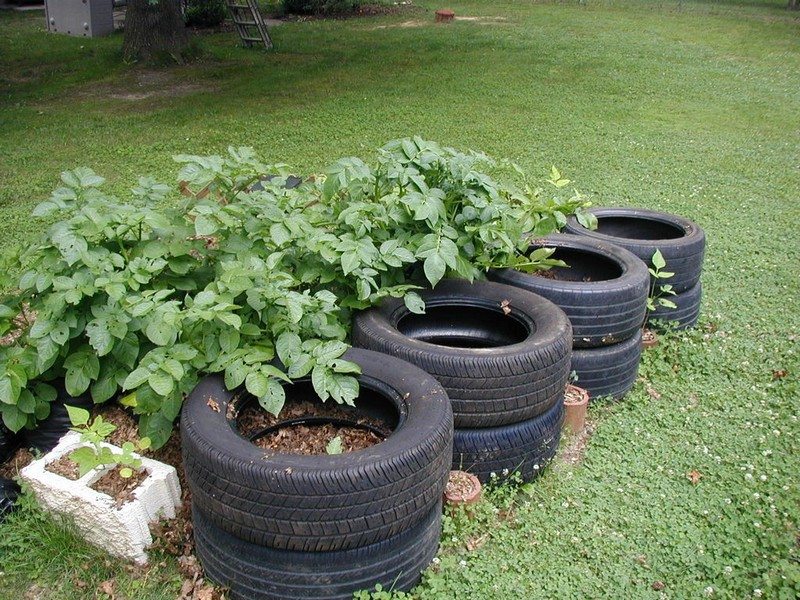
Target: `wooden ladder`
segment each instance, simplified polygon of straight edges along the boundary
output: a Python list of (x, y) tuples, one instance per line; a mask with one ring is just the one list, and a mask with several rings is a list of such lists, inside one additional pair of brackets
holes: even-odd
[(257, 0), (226, 0), (226, 4), (228, 8), (240, 37), (244, 45), (250, 47), (255, 43), (263, 43), (266, 49), (271, 49), (273, 45), (262, 16), (258, 8)]

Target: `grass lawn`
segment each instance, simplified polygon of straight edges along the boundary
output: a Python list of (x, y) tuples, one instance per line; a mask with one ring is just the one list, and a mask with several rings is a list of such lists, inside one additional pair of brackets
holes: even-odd
[[(695, 331), (673, 336), (645, 355), (637, 385), (623, 402), (592, 406), (593, 433), (582, 465), (553, 468), (512, 503), (512, 489), (500, 488), (468, 519), (463, 513), (447, 519), (441, 554), (413, 595), (422, 598), (751, 598), (796, 598), (800, 592), (800, 426), (799, 422), (800, 246), (800, 19), (784, 10), (785, 0), (736, 2), (594, 1), (564, 3), (460, 0), (449, 3), (458, 15), (487, 18), (433, 26), (434, 2), (420, 0), (426, 10), (388, 17), (284, 24), (272, 30), (276, 51), (269, 53), (238, 48), (234, 34), (202, 35), (206, 58), (199, 63), (153, 72), (121, 63), (121, 36), (94, 40), (45, 35), (41, 13), (0, 13), (0, 248), (28, 240), (44, 228), (28, 213), (56, 184), (61, 170), (86, 164), (108, 178), (110, 188), (122, 194), (143, 173), (173, 182), (172, 154), (222, 152), (227, 145), (253, 145), (267, 159), (285, 162), (307, 174), (344, 155), (364, 155), (389, 139), (416, 134), (453, 146), (514, 159), (532, 173), (545, 174), (554, 163), (598, 204), (634, 205), (679, 213), (698, 222), (708, 233), (702, 322)], [(118, 598), (176, 598), (182, 581), (173, 557), (157, 555), (152, 571), (133, 571), (80, 544), (24, 501), (24, 508), (0, 530), (0, 598), (96, 598), (99, 583), (115, 577)], [(702, 476), (694, 485), (687, 475), (693, 470)]]

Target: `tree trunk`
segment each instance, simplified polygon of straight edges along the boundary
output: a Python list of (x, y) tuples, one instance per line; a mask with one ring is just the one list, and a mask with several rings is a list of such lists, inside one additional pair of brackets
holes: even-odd
[(789, 0), (788, 5), (788, 9), (791, 10), (800, 10), (800, 0)]
[(160, 61), (171, 58), (176, 61), (180, 62), (189, 42), (189, 37), (180, 8), (180, 0), (157, 0), (157, 3), (151, 4), (151, 0), (128, 0), (126, 13), (123, 49), (124, 59), (129, 62), (138, 61), (148, 62), (154, 60)]

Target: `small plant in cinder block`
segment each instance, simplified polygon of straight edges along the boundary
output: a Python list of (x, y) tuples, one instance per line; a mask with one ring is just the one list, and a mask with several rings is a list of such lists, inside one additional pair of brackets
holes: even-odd
[[(147, 563), (146, 548), (153, 542), (147, 523), (163, 518), (174, 518), (182, 497), (175, 467), (135, 454), (134, 450), (149, 448), (149, 441), (145, 438), (136, 444), (127, 441), (121, 448), (102, 441), (116, 428), (99, 416), (90, 423), (88, 411), (68, 407), (74, 430), (64, 436), (53, 450), (21, 471), (20, 476), (31, 488), (40, 504), (51, 513), (74, 523), (76, 530), (89, 542), (116, 556), (141, 564)], [(127, 497), (117, 499), (92, 487), (115, 470), (117, 475), (124, 480), (138, 475), (141, 479)], [(76, 480), (53, 471), (53, 465), (65, 459), (74, 462), (78, 470)]]

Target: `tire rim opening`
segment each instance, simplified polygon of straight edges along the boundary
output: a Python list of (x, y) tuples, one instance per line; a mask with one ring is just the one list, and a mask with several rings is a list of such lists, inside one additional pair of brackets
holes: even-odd
[(495, 348), (520, 343), (531, 334), (531, 328), (513, 314), (505, 315), (498, 304), (497, 309), (478, 306), (445, 304), (436, 305), (429, 301), (425, 314), (406, 313), (400, 318), (395, 327), (404, 335), (413, 339), (437, 345), (456, 348), (475, 349)]
[(564, 261), (569, 267), (553, 267), (548, 270), (535, 273), (535, 275), (562, 281), (588, 282), (613, 280), (621, 277), (623, 273), (622, 269), (617, 262), (603, 255), (580, 249), (560, 247), (556, 247), (554, 253), (551, 258)]
[(359, 395), (353, 406), (339, 404), (332, 400), (322, 403), (309, 380), (301, 380), (284, 386), (286, 394), (286, 402), (278, 418), (262, 409), (254, 396), (246, 393), (236, 405), (238, 413), (228, 420), (238, 435), (266, 450), (284, 454), (315, 455), (346, 453), (364, 449), (380, 443), (387, 439), (400, 424), (401, 418), (395, 404), (387, 394), (362, 380)]
[(597, 232), (605, 235), (622, 238), (645, 240), (664, 240), (681, 238), (685, 236), (683, 228), (676, 225), (658, 220), (641, 217), (607, 216), (598, 216)]

